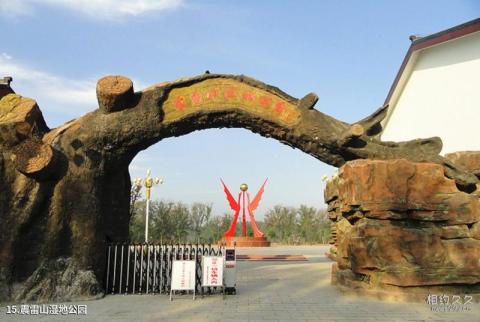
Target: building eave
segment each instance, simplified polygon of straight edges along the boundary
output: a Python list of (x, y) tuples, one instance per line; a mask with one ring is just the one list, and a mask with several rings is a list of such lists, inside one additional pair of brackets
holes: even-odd
[(406, 67), (409, 62), (411, 57), (414, 52), (455, 39), (465, 36), (472, 33), (480, 31), (480, 18), (473, 20), (468, 22), (445, 30), (413, 41), (407, 52), (386, 98), (384, 104), (388, 104), (392, 95), (395, 90), (398, 83)]
[(387, 116), (384, 121), (383, 128), (387, 125), (395, 107), (395, 99), (392, 103), (392, 98), (396, 98), (401, 92), (406, 81), (407, 80), (418, 55), (422, 50), (474, 33), (480, 31), (480, 18), (473, 20), (425, 37), (419, 38), (412, 42), (405, 56), (392, 84), (385, 100), (384, 104), (391, 106)]

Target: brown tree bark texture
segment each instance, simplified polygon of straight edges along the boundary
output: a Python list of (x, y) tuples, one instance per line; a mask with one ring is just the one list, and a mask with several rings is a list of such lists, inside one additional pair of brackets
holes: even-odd
[(328, 164), (338, 167), (351, 160), (360, 159), (407, 159), (418, 162), (431, 162), (443, 165), (447, 176), (453, 179), (464, 191), (473, 190), (478, 180), (476, 176), (457, 168), (447, 160), (440, 156), (441, 142), (440, 138), (422, 139), (405, 142), (382, 142), (375, 138), (381, 129), (380, 123), (385, 116), (388, 107), (383, 107), (370, 116), (353, 124), (348, 124), (320, 112), (313, 108), (318, 98), (313, 92), (298, 100), (278, 89), (245, 76), (205, 74), (201, 76), (158, 84), (134, 94), (132, 81), (120, 76), (107, 76), (97, 83), (98, 109), (55, 129), (48, 128), (35, 101), (13, 94), (2, 97), (0, 105), (0, 300), (67, 300), (101, 296), (105, 259), (104, 247), (108, 241), (122, 242), (128, 240), (130, 179), (128, 166), (138, 152), (165, 138), (184, 135), (197, 130), (227, 127), (241, 127), (299, 149)]

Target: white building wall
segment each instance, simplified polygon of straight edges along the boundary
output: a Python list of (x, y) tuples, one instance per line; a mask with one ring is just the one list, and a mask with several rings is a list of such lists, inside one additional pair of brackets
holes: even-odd
[(443, 143), (442, 154), (462, 150), (480, 150), (480, 31), (473, 34), (425, 49), (419, 52), (417, 58), (413, 60), (412, 72), (409, 78), (403, 81), (404, 85), (403, 91), (392, 96), (390, 105), (393, 109), (386, 126), (381, 136), (382, 141), (399, 141), (436, 136), (441, 136)]

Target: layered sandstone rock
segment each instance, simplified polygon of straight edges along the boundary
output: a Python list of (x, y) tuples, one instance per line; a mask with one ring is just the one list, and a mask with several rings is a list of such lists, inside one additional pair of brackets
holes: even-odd
[(446, 154), (444, 157), (454, 163), (457, 166), (473, 173), (480, 178), (480, 151), (462, 151)]
[(328, 204), (329, 216), (335, 224), (336, 238), (334, 245), (337, 256), (332, 279), (341, 285), (359, 289), (380, 291), (386, 289), (400, 291), (420, 291), (433, 288), (445, 290), (480, 293), (480, 202), (477, 195), (459, 191), (454, 181), (445, 177), (443, 167), (430, 163), (416, 163), (401, 159), (387, 161), (375, 160), (358, 160), (349, 162), (339, 169), (338, 175), (328, 183), (325, 192), (325, 199)]

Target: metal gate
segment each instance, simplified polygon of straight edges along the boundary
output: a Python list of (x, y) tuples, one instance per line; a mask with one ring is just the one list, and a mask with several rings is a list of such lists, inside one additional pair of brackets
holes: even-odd
[[(201, 244), (178, 244), (174, 245), (156, 244), (122, 244), (111, 244), (107, 246), (107, 261), (105, 277), (105, 294), (167, 294), (170, 290), (172, 264), (173, 260), (196, 260), (196, 292), (203, 294), (203, 289), (201, 286), (202, 268), (201, 261), (203, 255), (208, 256), (220, 256), (225, 254), (225, 248), (220, 246)], [(208, 292), (215, 291), (216, 288), (208, 288)]]

